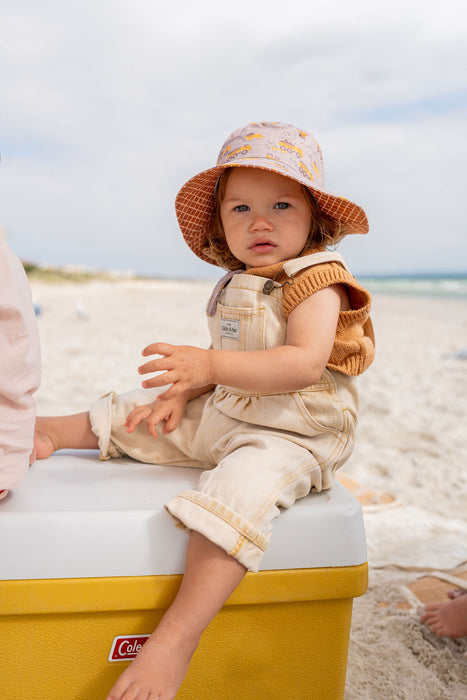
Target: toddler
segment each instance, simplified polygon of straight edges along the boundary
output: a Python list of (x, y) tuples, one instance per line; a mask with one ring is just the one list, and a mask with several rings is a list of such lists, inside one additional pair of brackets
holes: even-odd
[(119, 396), (110, 394), (96, 401), (87, 413), (38, 420), (36, 446), (39, 458), (61, 448), (99, 448), (103, 459), (128, 455), (142, 462), (201, 468), (198, 489), (179, 493), (165, 506), (178, 525), (190, 533), (183, 580), (177, 597), (133, 663), (119, 679), (106, 700), (174, 698), (205, 628), (241, 581), (247, 570), (257, 571), (271, 536), (274, 517), (313, 490), (329, 489), (333, 484), (335, 471), (347, 460), (353, 448), (357, 411), (356, 377), (370, 365), (374, 352), (369, 293), (353, 278), (340, 255), (326, 250), (347, 234), (368, 232), (366, 213), (357, 205), (325, 190), (321, 150), (311, 133), (280, 123), (253, 123), (234, 132), (223, 145), (216, 165), (188, 180), (176, 197), (176, 212), (184, 239), (199, 258), (229, 270), (215, 288), (206, 308), (212, 343), (209, 349), (156, 342), (142, 352), (149, 360), (139, 368), (144, 388)]

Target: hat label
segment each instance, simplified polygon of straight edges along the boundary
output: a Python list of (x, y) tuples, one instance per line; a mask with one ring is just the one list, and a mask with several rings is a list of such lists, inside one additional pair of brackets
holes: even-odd
[(238, 320), (227, 319), (221, 318), (220, 323), (220, 337), (224, 338), (228, 338), (236, 340), (240, 340), (240, 321)]
[(124, 635), (115, 637), (109, 654), (108, 661), (111, 662), (132, 660), (136, 657), (144, 644), (151, 635), (147, 634), (148, 635)]

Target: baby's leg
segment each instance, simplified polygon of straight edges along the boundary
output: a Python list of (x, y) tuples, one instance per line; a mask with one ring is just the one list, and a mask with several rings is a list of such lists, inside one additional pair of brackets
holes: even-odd
[(245, 567), (219, 547), (194, 530), (190, 536), (187, 553), (185, 573), (178, 594), (156, 629), (131, 665), (122, 675), (108, 695), (107, 700), (131, 700), (142, 698), (149, 700), (172, 700), (176, 695), (178, 689), (188, 669), (191, 658), (198, 645), (203, 632), (241, 581), (246, 571)]
[(34, 446), (37, 459), (44, 459), (51, 455), (54, 451), (65, 448), (86, 449), (98, 449), (98, 439), (92, 430), (88, 412), (65, 416), (51, 417), (38, 417), (36, 421), (34, 441)]

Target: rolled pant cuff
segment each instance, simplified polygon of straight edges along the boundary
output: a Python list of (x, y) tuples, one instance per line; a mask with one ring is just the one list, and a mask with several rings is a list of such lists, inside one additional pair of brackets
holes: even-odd
[(122, 454), (113, 444), (111, 438), (112, 410), (112, 405), (116, 395), (113, 391), (92, 402), (89, 413), (92, 430), (98, 439), (98, 444), (100, 452), (99, 459), (106, 460), (122, 456)]
[(209, 495), (199, 491), (187, 490), (170, 500), (165, 506), (170, 515), (175, 519), (177, 526), (198, 532), (223, 549), (251, 571), (258, 571), (260, 561), (269, 542), (269, 538), (257, 530), (243, 517)]

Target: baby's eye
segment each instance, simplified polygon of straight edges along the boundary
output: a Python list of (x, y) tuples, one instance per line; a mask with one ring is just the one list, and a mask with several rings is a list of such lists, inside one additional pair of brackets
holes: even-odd
[(275, 208), (280, 209), (286, 209), (290, 207), (290, 204), (285, 202), (278, 202), (275, 204)]
[(244, 212), (249, 210), (249, 207), (246, 205), (239, 205), (234, 208), (234, 211), (240, 212)]

